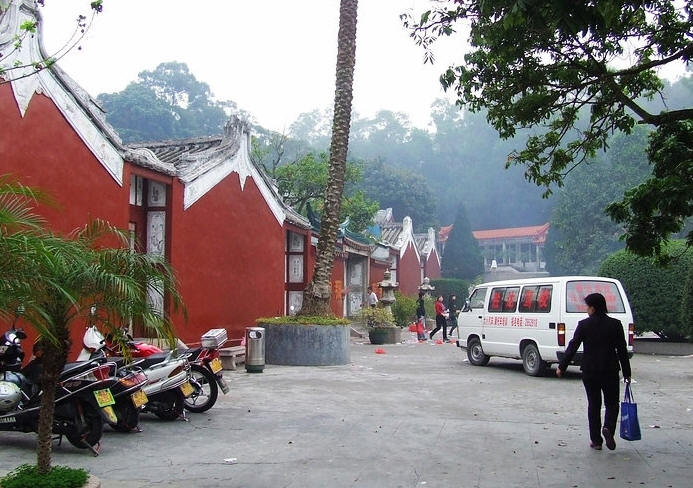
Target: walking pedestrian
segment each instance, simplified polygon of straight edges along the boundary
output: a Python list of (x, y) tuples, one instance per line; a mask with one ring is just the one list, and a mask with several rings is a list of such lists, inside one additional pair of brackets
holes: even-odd
[[(610, 450), (616, 449), (615, 436), (619, 404), (619, 363), (625, 382), (630, 382), (631, 371), (622, 324), (619, 320), (608, 317), (605, 297), (597, 292), (584, 297), (589, 317), (580, 321), (555, 373), (560, 379), (582, 343), (584, 351), (581, 362), (582, 377), (588, 403), (588, 418), (591, 448), (601, 451), (603, 441)], [(604, 424), (602, 428), (601, 415), (602, 393), (605, 407)]]
[(446, 318), (445, 313), (446, 315), (445, 307), (443, 303), (443, 296), (439, 295), (435, 303), (436, 321), (436, 326), (431, 332), (429, 337), (432, 339), (434, 334), (438, 331), (442, 329), (443, 335), (443, 341), (448, 343)]
[(417, 303), (416, 316), (417, 314), (417, 339), (421, 342), (426, 340), (425, 329), (425, 313), (424, 292), (419, 292)]
[(448, 324), (450, 328), (448, 332), (448, 336), (451, 336), (453, 332), (457, 327), (457, 317), (459, 313), (455, 294), (451, 294), (448, 298), (448, 302), (447, 306), (448, 310)]

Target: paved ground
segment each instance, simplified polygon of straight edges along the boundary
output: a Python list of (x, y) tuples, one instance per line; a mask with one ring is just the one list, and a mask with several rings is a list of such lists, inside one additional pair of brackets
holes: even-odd
[[(637, 356), (633, 360), (636, 399), (639, 404), (643, 441), (629, 443), (617, 439), (617, 450), (596, 452), (588, 448), (584, 393), (577, 371), (564, 379), (527, 377), (517, 361), (492, 359), (487, 367), (471, 367), (462, 351), (452, 345), (408, 344), (384, 346), (387, 355), (374, 354), (375, 346), (354, 344), (350, 366), (314, 368), (267, 366), (265, 373), (226, 372), (233, 391), (206, 414), (190, 415), (190, 422), (164, 422), (148, 415), (142, 418), (142, 434), (105, 433), (101, 457), (94, 458), (67, 445), (54, 448), (54, 463), (85, 467), (101, 479), (103, 488), (163, 486), (168, 487), (554, 487), (689, 487), (693, 461), (693, 357)], [(33, 435), (0, 432), (0, 471), (35, 460)], [(224, 461), (235, 457), (233, 464)]]

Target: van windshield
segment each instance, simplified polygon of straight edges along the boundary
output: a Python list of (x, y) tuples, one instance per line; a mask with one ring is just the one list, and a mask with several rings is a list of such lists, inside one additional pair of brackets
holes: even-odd
[(584, 298), (591, 293), (600, 293), (605, 297), (607, 305), (607, 313), (625, 313), (624, 304), (616, 284), (612, 282), (598, 281), (571, 281), (567, 282), (566, 297), (566, 312), (571, 313), (587, 313), (587, 306), (584, 302)]
[(474, 291), (469, 300), (471, 309), (475, 309), (484, 308), (487, 288), (479, 288)]

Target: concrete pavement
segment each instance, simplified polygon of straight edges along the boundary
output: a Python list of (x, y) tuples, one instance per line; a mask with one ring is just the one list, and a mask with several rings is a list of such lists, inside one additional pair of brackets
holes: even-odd
[[(536, 378), (525, 376), (519, 361), (492, 359), (487, 367), (472, 367), (461, 350), (452, 345), (408, 344), (381, 346), (387, 354), (375, 354), (376, 345), (353, 344), (351, 365), (331, 367), (303, 367), (267, 366), (264, 373), (225, 372), (232, 389), (210, 412), (189, 416), (190, 422), (165, 422), (144, 414), (141, 434), (104, 433), (101, 457), (94, 458), (67, 445), (54, 448), (54, 463), (87, 468), (102, 480), (102, 488), (143, 487), (487, 487), (621, 487), (626, 486), (689, 487), (693, 458), (693, 357), (635, 355), (633, 362), (634, 389), (639, 408), (643, 440), (631, 443), (617, 439), (617, 451), (592, 451), (588, 446), (584, 391), (576, 369), (560, 380), (554, 377)], [(33, 435), (0, 432), (0, 469), (7, 470), (25, 462), (35, 462)]]

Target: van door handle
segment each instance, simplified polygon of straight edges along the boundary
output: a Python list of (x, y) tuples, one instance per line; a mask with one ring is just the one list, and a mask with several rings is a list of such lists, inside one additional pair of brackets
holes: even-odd
[(480, 319), (484, 318), (482, 316), (478, 316), (479, 320)]

